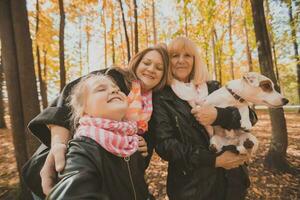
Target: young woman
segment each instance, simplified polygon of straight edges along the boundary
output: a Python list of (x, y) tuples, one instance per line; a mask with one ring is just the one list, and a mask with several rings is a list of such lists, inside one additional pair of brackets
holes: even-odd
[[(154, 135), (155, 141), (155, 149), (159, 156), (168, 162), (167, 191), (170, 200), (188, 200), (243, 199), (249, 182), (245, 169), (241, 167), (248, 158), (228, 151), (223, 152), (221, 155), (217, 155), (209, 150), (209, 136), (203, 125), (219, 125), (226, 129), (240, 128), (240, 115), (238, 110), (232, 107), (222, 108), (218, 108), (210, 106), (200, 107), (192, 109), (188, 102), (179, 98), (175, 91), (177, 91), (172, 89), (174, 81), (172, 81), (170, 86), (167, 86), (162, 90), (154, 94), (153, 103), (153, 112), (150, 124), (150, 132)], [(215, 81), (208, 81), (208, 72), (206, 67), (202, 64), (199, 52), (194, 43), (188, 39), (183, 37), (177, 37), (168, 45), (168, 49), (170, 60), (170, 66), (173, 78), (188, 85), (193, 84), (201, 91), (200, 95), (204, 96), (212, 92), (220, 87), (219, 83)], [(252, 122), (256, 120), (255, 113), (251, 112), (252, 118)], [(231, 172), (237, 176), (230, 176)], [(225, 169), (233, 169), (233, 172), (230, 170), (226, 171)]]
[[(74, 123), (70, 119), (72, 112), (68, 103), (71, 90), (80, 80), (79, 79), (68, 84), (64, 89), (56, 101), (31, 121), (28, 127), (34, 135), (38, 137), (46, 146), (51, 147), (49, 154), (45, 148), (38, 150), (31, 160), (25, 165), (23, 176), (30, 189), (36, 194), (41, 197), (49, 193), (55, 181), (56, 177), (55, 171), (60, 171), (64, 168), (65, 160), (66, 145), (72, 136), (70, 132), (72, 130), (70, 125)], [(167, 51), (161, 47), (151, 47), (140, 52), (132, 58), (126, 71), (118, 69), (103, 70), (100, 72), (105, 73), (113, 78), (120, 89), (127, 95), (130, 93), (132, 80), (135, 78), (141, 82), (142, 101), (149, 101), (149, 94), (164, 87), (167, 82), (169, 71), (169, 61)], [(143, 176), (146, 167), (152, 152), (150, 146), (148, 146), (149, 155), (146, 159), (146, 164), (140, 160), (138, 153), (131, 156), (128, 163), (131, 170)], [(144, 134), (148, 145), (152, 144), (152, 142), (147, 141), (150, 134)], [(144, 152), (148, 149), (144, 148), (142, 143), (140, 150)], [(42, 170), (40, 169), (45, 161), (45, 164)], [(121, 159), (126, 167), (126, 162)], [(142, 187), (138, 183), (136, 187)], [(144, 106), (149, 104), (142, 103)], [(41, 178), (40, 180), (39, 173), (41, 173)], [(42, 188), (38, 186), (42, 184)]]

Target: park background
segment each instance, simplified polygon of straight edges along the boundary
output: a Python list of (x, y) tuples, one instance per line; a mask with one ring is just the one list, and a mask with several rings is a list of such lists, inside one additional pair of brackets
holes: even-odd
[[(31, 136), (26, 128), (27, 123), (52, 101), (66, 83), (92, 71), (102, 69), (112, 65), (125, 67), (132, 56), (141, 49), (160, 43), (167, 43), (176, 36), (185, 36), (196, 42), (201, 51), (203, 59), (209, 70), (211, 78), (219, 81), (224, 85), (227, 81), (241, 77), (244, 72), (251, 71), (259, 72), (272, 79), (276, 86), (291, 102), (283, 109), (267, 109), (263, 107), (256, 107), (259, 121), (252, 131), (260, 140), (260, 147), (257, 155), (249, 166), (252, 185), (249, 190), (247, 199), (300, 199), (300, 140), (299, 131), (300, 59), (299, 55), (300, 31), (300, 0), (294, 0), (145, 0), (0, 0), (0, 9), (1, 60), (0, 65), (0, 199), (31, 199), (26, 187), (19, 179), (19, 173), (23, 164), (29, 159), (40, 142)], [(167, 164), (155, 154), (146, 175), (151, 192), (159, 199), (167, 199), (165, 185)]]

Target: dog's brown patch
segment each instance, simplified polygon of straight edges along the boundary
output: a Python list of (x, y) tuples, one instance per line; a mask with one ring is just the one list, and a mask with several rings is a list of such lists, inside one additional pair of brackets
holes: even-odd
[(264, 80), (260, 82), (259, 85), (264, 92), (272, 92), (273, 91), (272, 84), (270, 80)]

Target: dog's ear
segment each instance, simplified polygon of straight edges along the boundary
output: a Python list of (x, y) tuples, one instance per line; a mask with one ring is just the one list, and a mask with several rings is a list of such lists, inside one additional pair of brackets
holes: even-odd
[(257, 87), (259, 86), (259, 74), (258, 74), (254, 72), (247, 72), (249, 73), (245, 73), (243, 76), (243, 80), (247, 82), (248, 84), (252, 86)]

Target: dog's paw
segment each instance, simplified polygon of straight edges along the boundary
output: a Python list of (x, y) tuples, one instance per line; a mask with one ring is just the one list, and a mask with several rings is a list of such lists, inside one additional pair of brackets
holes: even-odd
[(244, 141), (243, 146), (247, 149), (252, 149), (254, 145), (254, 143), (248, 138)]
[(209, 149), (211, 152), (216, 153), (217, 153), (218, 150), (217, 149), (215, 144), (210, 144)]

